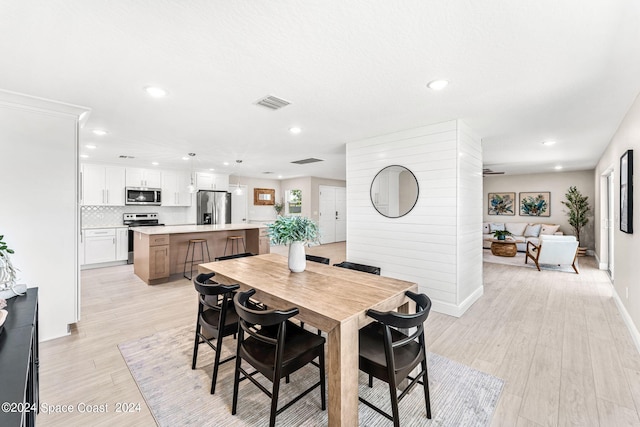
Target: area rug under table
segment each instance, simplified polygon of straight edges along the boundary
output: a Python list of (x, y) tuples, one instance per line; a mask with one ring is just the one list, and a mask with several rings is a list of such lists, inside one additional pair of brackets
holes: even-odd
[[(209, 395), (214, 353), (206, 344), (200, 346), (197, 368), (192, 371), (193, 327), (181, 327), (120, 344), (119, 348), (140, 390), (158, 425), (163, 426), (201, 425), (218, 426), (262, 426), (268, 424), (270, 399), (247, 381), (240, 382), (238, 415), (231, 415), (234, 361), (220, 365), (216, 395)], [(488, 426), (504, 384), (503, 380), (435, 354), (429, 353), (428, 360), (433, 420), (427, 420), (422, 387), (417, 385), (400, 403), (401, 426)], [(277, 426), (327, 426), (327, 411), (321, 411), (319, 389), (316, 389), (277, 417)], [(318, 369), (308, 365), (292, 375), (290, 384), (281, 383), (280, 400), (281, 406), (318, 379)], [(388, 385), (375, 379), (372, 390), (367, 385), (367, 377), (360, 372), (360, 395), (390, 413)], [(388, 426), (390, 422), (365, 405), (359, 404), (359, 426)], [(235, 352), (236, 341), (229, 336), (223, 347), (222, 358)], [(270, 389), (269, 381), (263, 383)]]

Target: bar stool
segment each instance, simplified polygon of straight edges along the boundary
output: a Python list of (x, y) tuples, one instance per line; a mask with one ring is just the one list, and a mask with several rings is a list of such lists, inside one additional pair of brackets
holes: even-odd
[[(186, 253), (183, 272), (183, 276), (191, 281), (193, 274), (193, 265), (201, 262), (205, 262), (204, 255), (204, 250), (206, 247), (207, 257), (207, 262), (211, 262), (208, 244), (206, 239), (190, 239), (188, 243), (187, 251)], [(201, 253), (201, 259), (194, 260), (195, 247), (198, 243), (200, 245)], [(189, 254), (189, 249), (191, 249), (190, 272), (190, 276), (186, 276), (186, 266), (188, 262)]]
[[(237, 243), (241, 240), (243, 245), (244, 251), (245, 252), (246, 252), (246, 248), (244, 238), (243, 236), (228, 236), (225, 245), (225, 249), (224, 254), (226, 257), (227, 246), (230, 240), (231, 242), (231, 254), (238, 253), (240, 253), (239, 248), (239, 243)], [(235, 252), (234, 251), (234, 242), (235, 244)]]

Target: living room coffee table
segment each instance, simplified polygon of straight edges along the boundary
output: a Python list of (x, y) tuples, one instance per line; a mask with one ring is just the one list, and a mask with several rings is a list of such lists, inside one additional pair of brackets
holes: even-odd
[(493, 255), (505, 257), (514, 257), (517, 253), (517, 248), (515, 240), (503, 240), (493, 239), (491, 246), (491, 252)]

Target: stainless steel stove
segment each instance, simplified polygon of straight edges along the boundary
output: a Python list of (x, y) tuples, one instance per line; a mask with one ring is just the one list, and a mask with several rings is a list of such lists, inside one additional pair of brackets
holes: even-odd
[[(162, 226), (165, 224), (159, 224), (158, 213), (125, 213), (123, 216), (123, 224), (129, 227), (154, 226)], [(133, 264), (133, 231), (129, 228), (128, 235), (128, 264)]]

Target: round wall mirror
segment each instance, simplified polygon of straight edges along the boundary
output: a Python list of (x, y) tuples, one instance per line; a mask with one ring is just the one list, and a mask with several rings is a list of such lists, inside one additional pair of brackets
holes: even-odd
[(402, 217), (411, 211), (417, 202), (419, 191), (418, 183), (416, 177), (410, 170), (405, 167), (397, 165), (393, 165), (384, 168), (376, 174), (371, 185), (370, 195), (373, 206), (378, 212), (384, 216), (392, 218)]

